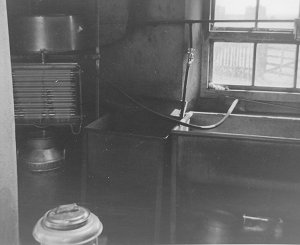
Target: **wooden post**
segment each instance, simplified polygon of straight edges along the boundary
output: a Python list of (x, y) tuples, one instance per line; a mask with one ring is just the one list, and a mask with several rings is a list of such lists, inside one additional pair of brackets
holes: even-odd
[(1, 127), (0, 132), (0, 169), (1, 167), (0, 176), (0, 244), (10, 244), (15, 245), (19, 244), (18, 217), (18, 202), (17, 179), (16, 147), (15, 136), (14, 110), (13, 103), (13, 92), (10, 55), (7, 13), (6, 0), (0, 0), (0, 27), (1, 31), (0, 40), (0, 52), (1, 56), (0, 61), (0, 123)]

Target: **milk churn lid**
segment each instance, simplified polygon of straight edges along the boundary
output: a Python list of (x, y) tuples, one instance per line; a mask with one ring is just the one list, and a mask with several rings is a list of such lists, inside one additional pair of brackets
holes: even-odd
[(34, 238), (39, 242), (43, 244), (81, 244), (90, 241), (94, 239), (101, 234), (103, 228), (102, 224), (97, 217), (87, 209), (76, 204), (68, 204), (66, 205), (62, 205), (58, 207), (48, 211), (37, 223), (34, 228), (33, 233)]
[(76, 229), (85, 225), (90, 215), (90, 211), (88, 209), (81, 207), (76, 204), (70, 204), (66, 205), (62, 205), (47, 212), (44, 217), (43, 222), (44, 225), (48, 228), (58, 230), (69, 230)]

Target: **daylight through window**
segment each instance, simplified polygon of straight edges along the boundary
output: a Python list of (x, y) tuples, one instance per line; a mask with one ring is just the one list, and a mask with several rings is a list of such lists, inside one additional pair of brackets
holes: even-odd
[(294, 26), (294, 19), (299, 18), (299, 0), (213, 0), (211, 3), (211, 20), (216, 21), (210, 24), (208, 34), (208, 55), (209, 57), (207, 67), (209, 69), (207, 82), (227, 86), (231, 89), (237, 89), (271, 91), (284, 91), (299, 92), (300, 84), (299, 55), (299, 43), (295, 41), (293, 32)]

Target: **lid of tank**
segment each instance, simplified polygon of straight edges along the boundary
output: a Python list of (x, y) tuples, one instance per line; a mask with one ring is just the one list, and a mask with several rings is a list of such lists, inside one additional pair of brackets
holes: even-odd
[(66, 205), (62, 205), (47, 212), (43, 220), (43, 224), (47, 227), (52, 229), (61, 230), (70, 230), (75, 229), (81, 227), (85, 225), (90, 215), (90, 211), (88, 209), (81, 207), (76, 204), (68, 204)]

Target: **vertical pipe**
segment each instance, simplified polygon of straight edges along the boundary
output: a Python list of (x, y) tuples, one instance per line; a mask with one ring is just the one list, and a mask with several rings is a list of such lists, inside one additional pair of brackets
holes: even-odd
[(190, 66), (191, 65), (187, 64), (185, 74), (184, 84), (183, 88), (183, 92), (181, 104), (180, 118), (181, 120), (184, 116), (186, 108), (186, 93), (187, 87), (188, 75)]
[(189, 49), (191, 50), (193, 47), (193, 30), (192, 27), (193, 29), (193, 25), (191, 22), (189, 25)]
[(210, 10), (210, 20), (214, 20), (215, 18), (215, 8), (216, 2), (215, 1), (217, 0), (213, 0), (211, 1)]
[[(193, 54), (188, 54), (188, 58), (187, 63), (185, 75), (183, 89), (183, 91), (181, 103), (180, 120), (181, 119), (184, 117), (186, 106), (186, 94), (187, 90), (188, 76), (191, 63), (190, 62), (190, 56)], [(193, 41), (192, 30), (192, 23), (190, 23), (189, 26), (189, 52), (192, 52), (193, 44), (192, 46)]]
[(252, 81), (251, 86), (255, 86), (255, 82), (256, 68), (256, 64), (257, 48), (257, 43), (254, 43), (253, 53), (252, 68)]
[(96, 14), (96, 46), (95, 50), (96, 54), (96, 59), (95, 63), (96, 67), (96, 118), (99, 118), (100, 116), (100, 0), (95, 0)]
[(297, 88), (297, 81), (298, 71), (299, 55), (299, 44), (297, 44), (296, 49), (295, 60), (294, 75), (294, 84), (293, 88)]
[[(210, 44), (209, 42), (208, 48), (209, 46), (209, 51), (208, 66), (209, 68), (208, 73), (208, 82), (214, 82), (213, 72), (214, 70), (214, 48), (215, 42), (211, 42)], [(221, 65), (225, 65), (226, 61), (226, 52), (225, 52), (224, 51), (222, 63)], [(226, 51), (226, 48), (225, 50)]]
[(256, 0), (256, 4), (255, 15), (255, 30), (258, 26), (258, 22), (259, 10), (260, 0)]

